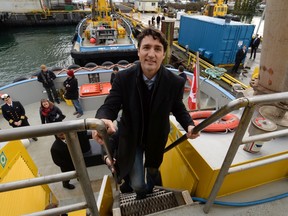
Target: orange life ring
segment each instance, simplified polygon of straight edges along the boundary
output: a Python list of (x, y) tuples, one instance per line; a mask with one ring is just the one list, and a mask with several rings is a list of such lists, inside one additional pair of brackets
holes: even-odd
[[(208, 132), (223, 132), (227, 131), (232, 130), (238, 127), (240, 119), (235, 115), (233, 114), (227, 114), (219, 120), (211, 124), (205, 128), (204, 127), (203, 131)], [(202, 119), (210, 117), (213, 113), (213, 111), (209, 111), (205, 110), (207, 111), (201, 111), (191, 112), (190, 115), (194, 121), (194, 122), (196, 126), (201, 122), (196, 120), (197, 119)]]

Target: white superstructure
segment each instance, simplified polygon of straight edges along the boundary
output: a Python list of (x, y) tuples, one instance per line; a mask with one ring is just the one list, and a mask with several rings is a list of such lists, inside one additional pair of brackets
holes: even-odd
[(158, 0), (135, 0), (134, 5), (134, 9), (142, 12), (157, 12), (158, 8)]
[(37, 0), (14, 0), (10, 1), (4, 0), (0, 0), (0, 6), (1, 4), (0, 11), (1, 12), (20, 13), (25, 13), (35, 11), (40, 11), (42, 10), (41, 1)]

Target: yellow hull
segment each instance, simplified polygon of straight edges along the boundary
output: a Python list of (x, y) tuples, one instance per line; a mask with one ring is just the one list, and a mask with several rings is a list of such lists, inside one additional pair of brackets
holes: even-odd
[[(208, 198), (220, 169), (222, 166), (217, 166), (213, 167), (205, 158), (194, 146), (193, 141), (186, 140), (186, 141), (164, 154), (163, 162), (160, 168), (164, 187), (186, 190), (188, 190), (192, 196), (204, 198)], [(287, 178), (288, 168), (288, 159), (285, 159), (284, 155), (288, 153), (288, 151), (283, 151), (283, 152), (266, 155), (265, 156), (260, 154), (258, 156), (252, 155), (250, 159), (237, 163), (233, 163), (231, 167), (235, 168), (236, 171), (227, 175), (217, 196), (218, 197), (224, 196), (241, 191), (252, 188), (285, 178)], [(180, 131), (172, 122), (172, 128), (169, 137), (169, 145), (183, 134), (183, 131)], [(274, 160), (274, 162), (264, 163), (258, 166), (254, 164), (260, 163), (264, 160)], [(216, 152), (210, 152), (211, 155), (218, 153)], [(217, 134), (214, 134), (215, 138), (217, 139)], [(249, 166), (251, 168), (240, 168)], [(243, 151), (240, 147), (238, 151)], [(251, 154), (245, 152), (242, 154)], [(201, 136), (205, 136), (203, 132)], [(282, 157), (283, 159), (276, 160)], [(215, 143), (209, 143), (212, 145)]]
[[(52, 201), (53, 203), (57, 203), (56, 199), (47, 185), (41, 185), (43, 186), (38, 186), (6, 192), (0, 193), (0, 202), (2, 207), (5, 206), (5, 208), (1, 208), (1, 215), (7, 215), (11, 216), (15, 215), (21, 215), (44, 210), (47, 205)], [(6, 144), (0, 151), (1, 158), (0, 175), (0, 184), (4, 183), (33, 178), (38, 176), (38, 170), (35, 164), (32, 160), (22, 143), (23, 142), (19, 141), (12, 141)]]

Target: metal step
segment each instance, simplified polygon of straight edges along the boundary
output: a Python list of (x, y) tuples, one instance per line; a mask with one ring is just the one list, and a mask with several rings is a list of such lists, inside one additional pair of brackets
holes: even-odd
[(163, 211), (168, 209), (172, 209), (182, 205), (192, 204), (192, 200), (188, 192), (189, 191), (181, 191), (171, 190), (163, 188), (158, 187), (153, 189), (153, 193), (147, 195), (146, 199), (136, 200), (136, 193), (118, 193), (114, 199), (113, 212), (113, 216), (141, 216)]

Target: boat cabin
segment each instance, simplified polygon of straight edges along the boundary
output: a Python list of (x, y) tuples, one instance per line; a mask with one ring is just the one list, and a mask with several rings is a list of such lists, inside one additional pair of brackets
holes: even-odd
[(97, 28), (93, 27), (90, 32), (90, 38), (94, 38), (95, 40), (95, 44), (97, 45), (101, 44), (105, 45), (114, 44), (117, 40), (117, 30), (113, 28), (110, 27), (106, 28), (103, 26), (98, 26)]

